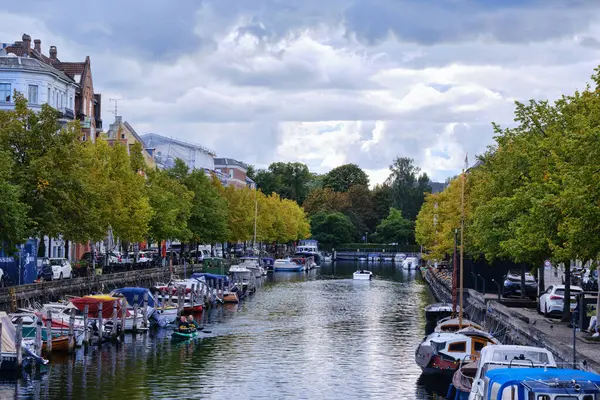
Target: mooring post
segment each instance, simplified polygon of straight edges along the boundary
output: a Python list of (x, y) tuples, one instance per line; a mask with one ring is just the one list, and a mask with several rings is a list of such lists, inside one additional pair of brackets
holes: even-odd
[(102, 342), (103, 334), (103, 302), (99, 302), (98, 307), (98, 335), (98, 346), (100, 346)]
[(133, 308), (134, 306), (133, 324), (132, 328), (134, 333), (137, 333), (137, 325), (138, 315), (139, 303), (139, 299), (138, 295), (134, 295), (134, 299), (133, 300), (134, 303)]
[(192, 284), (190, 294), (190, 302), (192, 307), (196, 306), (195, 305), (196, 291), (196, 284)]
[(69, 323), (68, 342), (68, 350), (71, 354), (72, 353), (75, 347), (75, 337), (74, 333), (75, 317), (75, 311), (76, 311), (73, 307), (70, 311)]
[(86, 350), (89, 344), (90, 340), (90, 330), (88, 324), (88, 320), (89, 306), (86, 304), (84, 307), (84, 313), (83, 317), (84, 327), (84, 338), (83, 343)]
[(184, 303), (183, 294), (183, 290), (182, 286), (178, 286), (177, 295), (178, 293), (178, 314), (180, 317), (183, 313)]
[(52, 351), (52, 310), (47, 310), (46, 333), (47, 337), (46, 342), (46, 348), (49, 358)]
[(17, 361), (17, 373), (20, 373), (20, 371), (22, 364), (22, 326), (23, 322), (21, 317), (19, 317), (17, 321), (16, 333), (15, 337), (15, 341)]
[(161, 304), (163, 312), (164, 312), (166, 305), (167, 302), (166, 293), (164, 289), (161, 289), (161, 300), (162, 304)]
[(171, 305), (172, 305), (172, 301), (173, 291), (174, 287), (170, 287), (168, 288), (169, 292), (168, 299), (168, 304)]
[(120, 334), (123, 339), (125, 332), (126, 317), (128, 312), (126, 306), (126, 301), (124, 297), (122, 300), (121, 298), (121, 327)]
[(112, 326), (111, 336), (113, 341), (116, 341), (118, 334), (118, 300), (115, 299), (113, 302)]
[(146, 291), (143, 296), (143, 311), (142, 309), (143, 315), (143, 322), (144, 328), (148, 328), (148, 292)]
[(42, 334), (43, 322), (41, 318), (38, 318), (36, 324), (35, 348), (35, 351), (36, 355), (41, 356), (42, 352), (43, 343), (42, 342)]
[[(2, 339), (3, 327), (1, 319), (0, 321), (0, 361), (2, 361), (1, 355), (2, 349)], [(41, 351), (41, 346), (40, 348), (40, 353)], [(41, 337), (41, 332), (40, 335)]]

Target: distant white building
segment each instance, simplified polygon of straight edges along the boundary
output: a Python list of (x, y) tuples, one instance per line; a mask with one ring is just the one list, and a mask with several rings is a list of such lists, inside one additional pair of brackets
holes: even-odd
[(214, 162), (215, 152), (200, 145), (186, 142), (182, 140), (164, 136), (153, 133), (140, 135), (147, 148), (152, 148), (155, 162), (161, 168), (169, 168), (173, 166), (176, 158), (178, 158), (184, 161), (190, 169), (207, 169), (213, 171), (215, 168)]

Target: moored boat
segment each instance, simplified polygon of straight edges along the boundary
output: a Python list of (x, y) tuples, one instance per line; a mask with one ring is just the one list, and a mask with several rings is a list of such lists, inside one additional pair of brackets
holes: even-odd
[(462, 322), (460, 318), (447, 317), (440, 320), (436, 326), (433, 332), (455, 332), (459, 330), (464, 328), (471, 327), (480, 330), (484, 329), (480, 325), (463, 317)]
[(353, 279), (356, 280), (371, 280), (373, 275), (372, 271), (366, 270), (357, 270), (357, 271), (353, 273)]
[[(438, 321), (442, 319), (450, 316), (453, 314), (452, 305), (451, 303), (435, 303), (429, 305), (425, 307), (425, 316), (428, 321)], [(455, 311), (458, 312), (458, 306)]]
[(275, 260), (273, 268), (274, 272), (298, 272), (304, 270), (304, 265), (300, 264), (289, 258), (285, 259), (279, 259)]
[(174, 331), (171, 336), (173, 340), (185, 340), (193, 338), (197, 336), (198, 332), (197, 331), (187, 332)]
[(454, 373), (458, 368), (460, 364), (463, 360), (476, 360), (479, 356), (480, 351), (486, 346), (490, 344), (499, 344), (499, 341), (489, 334), (480, 330), (471, 328), (467, 328), (454, 332), (436, 332), (426, 337), (424, 341), (420, 344), (415, 353), (415, 360), (425, 374), (444, 373)]

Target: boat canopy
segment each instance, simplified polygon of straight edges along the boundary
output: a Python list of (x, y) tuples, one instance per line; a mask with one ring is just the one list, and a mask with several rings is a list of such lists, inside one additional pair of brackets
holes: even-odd
[[(78, 309), (81, 311), (85, 311), (85, 305), (88, 305), (88, 318), (98, 318), (99, 304), (102, 304), (102, 318), (112, 318), (114, 301), (118, 299), (109, 295), (91, 295), (89, 296), (79, 297), (71, 299), (71, 303)], [(121, 302), (117, 300), (117, 317), (121, 318), (122, 312)]]
[(595, 385), (600, 385), (600, 375), (584, 371), (568, 369), (516, 368), (503, 368), (486, 372), (486, 378), (489, 379), (488, 388), (488, 398), (493, 398), (491, 394), (502, 394), (505, 389), (512, 386), (517, 386), (520, 398), (524, 398), (524, 387), (537, 394), (550, 394), (557, 393), (568, 394), (569, 390), (577, 391), (577, 393), (598, 393), (598, 387)]
[(223, 275), (207, 273), (193, 273), (191, 277), (192, 279), (196, 279), (198, 280), (203, 277), (206, 281), (210, 281), (217, 282), (223, 280), (225, 285), (229, 285), (229, 278), (227, 275)]
[(2, 323), (2, 340), (1, 344), (3, 353), (16, 353), (15, 336), (16, 338), (16, 329), (7, 313), (2, 311), (0, 314), (0, 320)]
[(139, 307), (143, 306), (143, 302), (144, 294), (147, 293), (148, 295), (148, 306), (151, 307), (156, 308), (156, 300), (152, 294), (149, 289), (140, 287), (126, 287), (124, 288), (116, 289), (110, 294), (115, 294), (122, 295), (132, 307), (135, 305), (135, 297), (137, 294), (137, 303)]

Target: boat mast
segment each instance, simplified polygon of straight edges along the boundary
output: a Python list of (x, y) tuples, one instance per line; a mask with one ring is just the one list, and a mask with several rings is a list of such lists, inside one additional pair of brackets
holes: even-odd
[(466, 167), (468, 163), (468, 153), (465, 159), (465, 166), (463, 169), (461, 176), (461, 217), (460, 240), (460, 289), (459, 297), (460, 295), (459, 308), (459, 328), (463, 329), (462, 328), (463, 314), (463, 277), (464, 267), (463, 263), (464, 243), (464, 201), (465, 179), (465, 173)]
[(256, 247), (257, 229), (257, 209), (258, 211), (257, 202), (257, 192), (256, 194), (257, 189), (255, 187), (254, 191), (255, 195), (254, 197), (255, 205), (254, 227), (253, 244), (253, 251), (254, 251)]
[(457, 300), (457, 290), (458, 270), (457, 253), (458, 232), (458, 228), (456, 228), (454, 238), (454, 245), (452, 269), (453, 270), (452, 277), (452, 318), (456, 318)]

